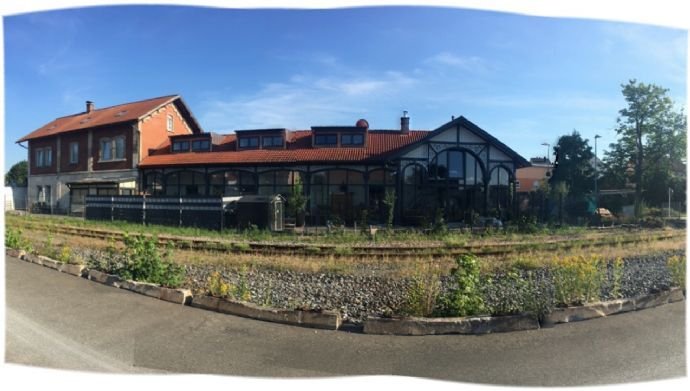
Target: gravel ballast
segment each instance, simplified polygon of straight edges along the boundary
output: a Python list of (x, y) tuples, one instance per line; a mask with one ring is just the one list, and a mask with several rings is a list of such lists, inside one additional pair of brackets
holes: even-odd
[[(285, 270), (278, 270), (254, 267), (241, 271), (234, 267), (219, 265), (185, 265), (187, 277), (183, 287), (191, 290), (195, 296), (207, 293), (206, 287), (209, 276), (216, 271), (220, 273), (225, 281), (236, 286), (243, 284), (249, 289), (252, 303), (276, 308), (299, 309), (334, 310), (340, 312), (344, 322), (359, 324), (370, 316), (389, 316), (403, 305), (412, 282), (410, 278), (390, 278), (377, 275), (343, 275), (335, 273), (313, 273)], [(674, 255), (685, 255), (683, 250), (652, 255), (625, 258), (620, 285), (621, 296), (628, 298), (669, 289), (671, 285), (671, 276), (666, 264), (667, 259)], [(507, 314), (511, 308), (520, 307), (518, 291), (520, 287), (502, 272), (491, 276), (493, 284), (482, 289), (485, 303), (491, 308), (504, 308)], [(531, 274), (537, 288), (536, 294), (548, 300), (553, 297), (553, 284), (547, 269), (535, 269)], [(90, 249), (75, 250), (90, 266), (104, 270), (108, 265), (121, 260), (113, 259), (104, 263), (105, 253)], [(617, 298), (612, 296), (611, 267), (609, 263), (609, 279), (602, 284), (600, 300), (609, 300)], [(440, 293), (446, 292), (451, 286), (451, 281), (445, 276), (440, 278)]]

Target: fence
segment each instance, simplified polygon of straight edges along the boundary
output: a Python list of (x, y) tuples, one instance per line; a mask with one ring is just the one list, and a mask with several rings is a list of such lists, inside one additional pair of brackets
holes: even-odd
[(194, 198), (176, 197), (117, 196), (86, 196), (84, 218), (95, 220), (121, 220), (143, 224), (153, 224), (177, 226), (188, 226), (220, 230), (225, 227), (224, 200), (220, 197), (198, 197)]

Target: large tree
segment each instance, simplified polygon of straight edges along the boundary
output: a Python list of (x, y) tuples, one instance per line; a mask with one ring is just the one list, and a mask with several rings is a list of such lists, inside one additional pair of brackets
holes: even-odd
[[(618, 155), (618, 159), (628, 158), (634, 170), (635, 198), (635, 216), (639, 218), (642, 213), (643, 189), (645, 176), (644, 172), (650, 172), (652, 168), (659, 168), (658, 164), (662, 159), (662, 155), (670, 151), (653, 151), (652, 147), (657, 148), (668, 145), (669, 140), (677, 139), (680, 125), (685, 121), (683, 114), (674, 112), (672, 100), (667, 96), (668, 90), (653, 84), (639, 83), (635, 80), (631, 80), (626, 84), (621, 85), (623, 94), (628, 106), (620, 110), (616, 130), (619, 136), (619, 141), (615, 151)], [(663, 195), (667, 187), (646, 190), (656, 195), (660, 190)], [(666, 158), (669, 168), (674, 164), (673, 155)], [(617, 165), (629, 164), (619, 161)], [(669, 184), (667, 179), (664, 184)]]
[(676, 199), (685, 199), (686, 131), (687, 121), (683, 111), (675, 112), (667, 89), (651, 84), (639, 83), (635, 80), (631, 80), (626, 84), (620, 86), (628, 106), (619, 111), (617, 130), (619, 140), (611, 145), (606, 155), (604, 165), (605, 174), (601, 182), (604, 187), (622, 188), (628, 183), (635, 183), (635, 217), (641, 217), (643, 200), (652, 205), (659, 205), (666, 199), (668, 188), (672, 188)]
[(19, 187), (27, 186), (27, 181), (28, 163), (25, 159), (13, 165), (10, 169), (5, 175), (5, 185), (8, 186), (21, 186)]

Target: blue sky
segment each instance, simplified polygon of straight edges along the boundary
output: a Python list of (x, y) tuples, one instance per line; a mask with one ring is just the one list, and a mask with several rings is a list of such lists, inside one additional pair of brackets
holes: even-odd
[(17, 139), (57, 117), (83, 111), (86, 99), (101, 107), (179, 92), (206, 131), (228, 133), (235, 129), (267, 127), (306, 129), (314, 125), (352, 125), (360, 118), (366, 118), (373, 129), (397, 129), (403, 109), (408, 111), (413, 129), (433, 129), (462, 114), (527, 158), (545, 155), (544, 141), (553, 145), (557, 137), (576, 129), (593, 144), (593, 136), (600, 133), (599, 152), (616, 139), (614, 129), (618, 112), (625, 104), (619, 86), (632, 78), (666, 87), (679, 107), (687, 107), (687, 30), (581, 19), (549, 18), (455, 8), (377, 7), (323, 10), (239, 10), (167, 6), (108, 6), (24, 14), (4, 17), (5, 71), (5, 168), (26, 157), (26, 150), (13, 144)]

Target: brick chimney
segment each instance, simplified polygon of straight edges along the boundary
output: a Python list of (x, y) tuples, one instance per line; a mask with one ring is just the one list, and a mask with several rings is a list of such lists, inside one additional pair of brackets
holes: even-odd
[(94, 109), (94, 102), (90, 101), (86, 101), (86, 113), (91, 113)]
[(409, 118), (407, 115), (407, 111), (405, 111), (404, 110), (403, 115), (401, 118), (401, 130), (400, 128), (401, 134), (405, 134), (405, 135), (409, 133)]

